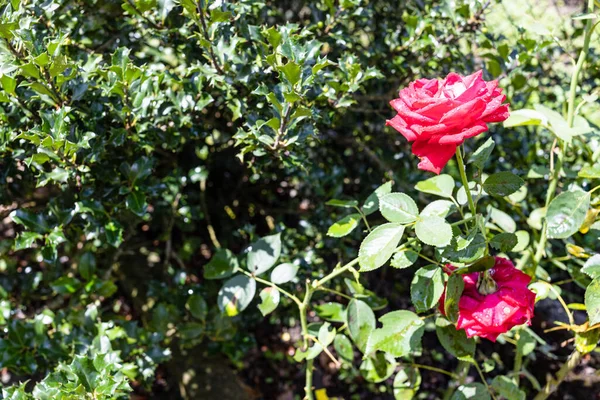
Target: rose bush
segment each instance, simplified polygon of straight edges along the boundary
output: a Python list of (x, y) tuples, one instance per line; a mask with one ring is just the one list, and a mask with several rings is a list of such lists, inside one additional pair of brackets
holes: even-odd
[[(525, 0), (479, 1), (290, 0), (270, 1), (118, 0), (0, 1), (0, 399), (119, 399), (132, 398), (211, 399), (293, 398), (495, 400), (584, 398), (600, 390), (593, 376), (600, 362), (597, 345), (600, 334), (600, 139), (598, 13), (596, 4)], [(390, 99), (398, 112), (386, 128)]]
[(390, 104), (398, 114), (386, 123), (402, 134), (409, 142), (413, 142), (412, 149), (413, 154), (420, 158), (419, 168), (439, 174), (446, 164), (454, 155), (458, 146), (468, 139), (487, 131), (488, 123), (505, 121), (508, 117), (508, 104), (503, 104), (506, 98), (496, 80), (486, 82), (483, 78), (483, 71), (478, 71), (465, 77), (455, 73), (450, 73), (443, 79), (420, 79), (412, 83), (406, 88), (401, 89), (399, 98), (392, 100)]

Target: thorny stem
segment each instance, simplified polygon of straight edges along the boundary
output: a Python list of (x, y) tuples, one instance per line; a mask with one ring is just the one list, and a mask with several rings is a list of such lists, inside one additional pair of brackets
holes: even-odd
[(474, 365), (482, 381), (493, 400), (496, 400), (496, 398), (493, 393), (493, 392), (489, 386), (485, 377), (482, 370), (477, 362), (474, 362)]

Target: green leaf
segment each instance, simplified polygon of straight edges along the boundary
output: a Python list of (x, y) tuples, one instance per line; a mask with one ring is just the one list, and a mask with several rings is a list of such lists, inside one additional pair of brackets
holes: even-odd
[(394, 373), (397, 363), (394, 358), (387, 354), (377, 353), (364, 359), (359, 368), (361, 375), (366, 381), (376, 383), (382, 382), (389, 378)]
[(7, 75), (1, 75), (0, 78), (0, 83), (3, 89), (9, 94), (13, 95), (15, 94), (16, 84), (16, 79), (13, 78)]
[(330, 321), (344, 323), (346, 320), (346, 311), (343, 305), (339, 303), (335, 302), (329, 302), (313, 306), (315, 307), (315, 311), (320, 318)]
[(560, 194), (552, 200), (548, 207), (546, 216), (547, 220), (547, 230), (548, 238), (555, 239), (564, 239), (569, 237), (578, 231), (580, 227), (583, 223), (590, 205), (590, 193), (581, 191), (569, 191)]
[(446, 319), (441, 317), (436, 319), (436, 332), (438, 339), (444, 348), (444, 349), (457, 358), (464, 361), (474, 361), (473, 357), (475, 352), (475, 340), (467, 338), (466, 333), (463, 329), (458, 330), (454, 325)]
[(333, 343), (334, 347), (338, 355), (342, 360), (352, 363), (354, 358), (354, 354), (353, 347), (351, 342), (345, 334), (338, 333), (335, 338)]
[(596, 179), (600, 178), (600, 163), (597, 163), (592, 166), (584, 166), (578, 173), (578, 177), (583, 178), (592, 179)]
[(410, 286), (411, 299), (416, 311), (419, 313), (426, 311), (434, 307), (439, 301), (444, 291), (444, 282), (442, 269), (436, 265), (430, 265), (420, 268), (416, 272)]
[(185, 305), (186, 309), (190, 312), (193, 317), (197, 319), (202, 321), (206, 320), (208, 312), (208, 306), (204, 298), (201, 295), (195, 294), (190, 296), (187, 301)]
[(485, 142), (485, 143), (478, 147), (478, 149), (468, 158), (467, 164), (474, 164), (478, 169), (483, 170), (485, 163), (489, 157), (495, 147), (495, 143), (491, 137)]
[(453, 236), (452, 227), (443, 218), (435, 216), (422, 216), (417, 222), (415, 226), (415, 232), (419, 240), (429, 245), (439, 247), (447, 246), (451, 241)]
[(372, 231), (362, 242), (358, 254), (360, 269), (362, 271), (371, 271), (380, 267), (388, 261), (394, 252), (404, 232), (404, 226), (397, 223), (388, 223), (379, 226)]
[(404, 366), (395, 376), (393, 384), (393, 392), (395, 400), (411, 400), (417, 393), (421, 384), (421, 376), (419, 370), (414, 367)]
[(589, 318), (589, 322), (590, 326), (600, 323), (600, 277), (597, 277), (590, 283), (585, 292), (585, 304)]
[(390, 264), (393, 267), (399, 269), (403, 269), (411, 266), (417, 261), (418, 257), (418, 253), (412, 250), (403, 250), (395, 253)]
[(590, 331), (576, 333), (575, 338), (575, 346), (578, 351), (583, 354), (591, 353), (596, 348), (598, 343), (600, 339), (600, 329), (597, 328)]
[(256, 281), (244, 275), (237, 275), (225, 282), (222, 288), (219, 290), (217, 302), (220, 310), (230, 317), (235, 316), (248, 307), (254, 296), (256, 291)]
[(530, 240), (530, 236), (528, 232), (523, 230), (520, 230), (515, 232), (515, 234), (517, 238), (517, 243), (513, 249), (511, 250), (514, 252), (521, 252), (525, 250), (529, 244)]
[(387, 313), (378, 320), (384, 325), (380, 328), (373, 330), (367, 344), (365, 354), (371, 354), (378, 350), (385, 352), (394, 357), (402, 357), (408, 355), (411, 351), (415, 350), (420, 343), (423, 332), (424, 322), (413, 312), (406, 310), (400, 310)]
[(20, 209), (13, 211), (9, 214), (13, 222), (22, 225), (28, 229), (40, 233), (46, 233), (50, 231), (50, 227), (44, 216), (41, 214), (37, 214), (24, 210)]
[(360, 300), (353, 299), (349, 303), (346, 314), (346, 321), (350, 335), (359, 350), (364, 353), (367, 345), (368, 340), (376, 324), (375, 316), (371, 308), (364, 302)]
[(354, 200), (347, 200), (331, 199), (325, 203), (326, 205), (345, 208), (353, 208), (358, 206), (358, 201)]
[(362, 210), (365, 215), (369, 215), (378, 210), (379, 208), (379, 202), (380, 198), (387, 194), (391, 193), (393, 181), (390, 181), (383, 184), (379, 187), (370, 195), (368, 197), (362, 207)]
[(250, 245), (248, 249), (247, 262), (248, 269), (256, 275), (259, 275), (267, 271), (275, 264), (281, 253), (281, 236), (279, 232), (278, 234), (263, 237), (254, 243)]
[(487, 256), (478, 260), (474, 263), (466, 267), (460, 268), (454, 271), (455, 274), (467, 274), (475, 272), (482, 272), (490, 269), (494, 267), (495, 263), (495, 258), (492, 256)]
[(270, 313), (276, 309), (279, 303), (280, 299), (280, 293), (276, 288), (272, 287), (265, 287), (260, 293), (260, 297), (262, 301), (258, 306), (259, 309), (263, 316), (265, 316)]
[(231, 276), (239, 266), (236, 256), (228, 249), (218, 249), (217, 251), (208, 263), (204, 267), (203, 275), (205, 279), (222, 279)]
[(468, 384), (459, 386), (453, 394), (450, 400), (491, 400), (490, 394), (484, 385), (480, 383), (472, 383)]
[(506, 233), (501, 233), (494, 236), (489, 242), (492, 247), (497, 250), (501, 252), (508, 252), (512, 250), (517, 245), (518, 241), (517, 235), (513, 233), (509, 233), (505, 232)]
[(133, 191), (127, 196), (126, 201), (126, 207), (132, 212), (138, 216), (143, 217), (146, 212), (147, 208), (146, 200), (145, 195), (141, 192), (137, 191)]
[(441, 174), (420, 182), (415, 185), (415, 189), (422, 192), (436, 195), (441, 197), (448, 198), (452, 198), (453, 191), (455, 187), (455, 183), (453, 178), (449, 175), (445, 174)]
[(488, 177), (483, 184), (483, 188), (488, 194), (502, 197), (510, 195), (516, 192), (525, 184), (524, 180), (510, 172), (505, 171), (494, 174)]
[(89, 252), (84, 252), (79, 260), (78, 269), (80, 274), (84, 279), (89, 281), (92, 277), (96, 269), (96, 259), (93, 253)]
[(14, 250), (20, 250), (24, 249), (31, 248), (37, 240), (43, 239), (42, 235), (38, 233), (25, 231), (18, 234), (17, 238), (15, 239)]
[(499, 227), (506, 232), (513, 233), (516, 231), (516, 224), (512, 217), (503, 211), (496, 208), (490, 206), (488, 208), (490, 216), (491, 221), (495, 223)]
[(510, 112), (509, 118), (504, 121), (503, 125), (506, 129), (506, 127), (512, 127), (530, 125), (538, 125), (546, 123), (546, 117), (541, 113), (535, 110), (531, 109), (522, 109), (520, 110), (515, 110)]
[(327, 235), (333, 237), (342, 237), (347, 235), (353, 231), (358, 225), (361, 219), (361, 215), (357, 213), (353, 213), (339, 220), (329, 227)]
[(449, 320), (453, 323), (456, 323), (458, 319), (459, 309), (459, 304), (460, 298), (464, 289), (464, 281), (461, 275), (457, 274), (451, 274), (448, 278), (446, 286), (445, 296), (444, 301), (444, 313)]
[(444, 248), (442, 255), (445, 259), (460, 263), (471, 263), (483, 256), (487, 247), (485, 239), (479, 232), (473, 231), (469, 236), (465, 238), (461, 236), (454, 237), (450, 245)]
[(427, 205), (420, 213), (421, 216), (436, 216), (444, 218), (452, 212), (455, 211), (455, 204), (448, 200), (435, 200)]
[(586, 274), (593, 279), (600, 277), (600, 254), (596, 254), (588, 259), (585, 263), (581, 270), (581, 272), (585, 273)]
[(418, 207), (412, 198), (403, 193), (390, 193), (380, 198), (379, 203), (380, 212), (389, 222), (393, 222), (405, 224), (415, 221), (419, 213)]
[(299, 268), (298, 266), (290, 263), (283, 263), (274, 268), (270, 276), (271, 282), (275, 284), (283, 284), (288, 282), (295, 278)]
[(507, 400), (526, 400), (526, 394), (515, 384), (513, 380), (505, 376), (496, 376), (493, 380), (491, 386), (503, 397)]
[(296, 62), (290, 61), (284, 66), (278, 68), (284, 75), (287, 80), (293, 87), (296, 83), (300, 81), (302, 72), (301, 68)]

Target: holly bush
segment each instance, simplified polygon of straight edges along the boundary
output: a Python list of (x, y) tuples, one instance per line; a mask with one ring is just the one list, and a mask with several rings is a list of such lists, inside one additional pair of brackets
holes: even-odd
[[(2, 0), (0, 8), (0, 362), (3, 399), (234, 398), (380, 398), (507, 399), (580, 397), (600, 389), (596, 381), (600, 327), (600, 111), (598, 92), (597, 2), (504, 1), (256, 0)], [(428, 93), (400, 95), (408, 87)], [(505, 114), (489, 114), (510, 102)], [(435, 158), (436, 168), (417, 169)]]

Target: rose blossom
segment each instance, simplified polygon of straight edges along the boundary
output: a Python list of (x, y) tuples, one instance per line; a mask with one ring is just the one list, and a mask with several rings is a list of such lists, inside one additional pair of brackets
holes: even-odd
[[(495, 264), (486, 277), (483, 272), (476, 272), (462, 275), (464, 283), (464, 289), (459, 301), (459, 311), (456, 325), (457, 329), (464, 329), (468, 337), (478, 336), (495, 342), (499, 335), (508, 331), (513, 327), (526, 323), (530, 326), (536, 295), (527, 287), (531, 278), (520, 270), (516, 269), (511, 261), (505, 258), (495, 257)], [(444, 295), (440, 303), (440, 310), (444, 315)], [(446, 269), (452, 271), (455, 267), (447, 263)]]
[(487, 123), (504, 121), (509, 117), (508, 104), (502, 104), (506, 97), (498, 86), (498, 82), (494, 80), (487, 82), (482, 79), (482, 70), (465, 77), (451, 72), (444, 80), (432, 79), (419, 79), (410, 83), (408, 87), (401, 90), (397, 99), (391, 100), (390, 105), (399, 113), (385, 124), (391, 126), (403, 135), (409, 142), (413, 142), (412, 153), (420, 158), (419, 169), (439, 173), (456, 152), (456, 148), (466, 140), (488, 130)]

